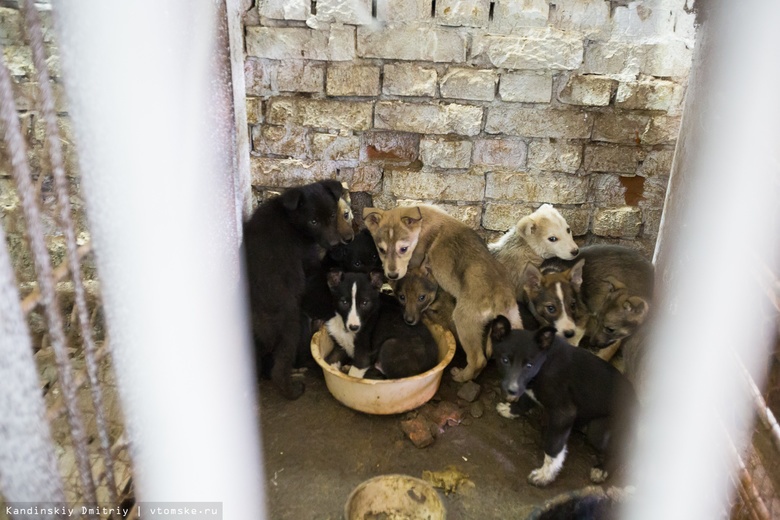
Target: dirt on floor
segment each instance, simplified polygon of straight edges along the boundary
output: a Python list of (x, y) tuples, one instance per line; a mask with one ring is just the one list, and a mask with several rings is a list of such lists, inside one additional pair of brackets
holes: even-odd
[[(260, 419), (263, 441), (267, 509), (272, 520), (334, 520), (343, 518), (345, 503), (351, 491), (362, 482), (377, 475), (399, 473), (421, 478), (424, 472), (446, 472), (449, 490), (438, 488), (450, 520), (471, 519), (488, 520), (523, 519), (549, 499), (590, 485), (588, 474), (597, 457), (580, 434), (573, 434), (568, 445), (568, 455), (558, 480), (542, 490), (527, 483), (527, 474), (542, 464), (543, 453), (540, 447), (540, 415), (537, 409), (526, 417), (510, 420), (499, 415), (495, 405), (501, 401), (497, 372), (492, 361), (476, 381), (480, 388), (471, 387), (466, 399), (457, 396), (462, 385), (454, 382), (446, 370), (440, 389), (429, 403), (414, 411), (390, 416), (369, 415), (347, 408), (332, 397), (318, 368), (308, 369), (302, 376), (307, 390), (297, 401), (287, 401), (268, 380), (260, 382)], [(425, 448), (416, 447), (401, 427), (404, 421), (425, 416), (439, 409), (448, 410), (450, 420), (434, 428), (435, 440)]]

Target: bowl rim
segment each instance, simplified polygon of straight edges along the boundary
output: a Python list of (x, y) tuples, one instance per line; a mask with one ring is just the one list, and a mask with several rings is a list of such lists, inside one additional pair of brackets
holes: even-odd
[(368, 486), (380, 481), (393, 478), (401, 480), (406, 480), (424, 488), (429, 489), (436, 498), (441, 509), (441, 512), (446, 515), (446, 507), (442, 498), (435, 486), (429, 482), (421, 478), (406, 474), (400, 473), (389, 473), (374, 476), (363, 481), (354, 488), (350, 493), (345, 503), (344, 510), (344, 518), (348, 520), (350, 511), (350, 506), (357, 494), (368, 487)]
[(368, 379), (351, 376), (338, 370), (326, 362), (322, 356), (320, 350), (320, 339), (323, 335), (329, 335), (324, 325), (317, 331), (313, 335), (310, 344), (310, 349), (313, 356), (318, 365), (329, 373), (347, 381), (370, 385), (375, 385), (392, 384), (401, 381), (412, 381), (422, 379), (426, 379), (435, 374), (443, 371), (453, 358), (456, 350), (456, 343), (452, 332), (444, 328), (437, 324), (429, 324), (429, 328), (435, 328), (440, 329), (437, 333), (443, 337), (443, 341), (447, 342), (447, 351), (443, 359), (436, 365), (430, 369), (422, 373), (410, 377), (395, 379)]

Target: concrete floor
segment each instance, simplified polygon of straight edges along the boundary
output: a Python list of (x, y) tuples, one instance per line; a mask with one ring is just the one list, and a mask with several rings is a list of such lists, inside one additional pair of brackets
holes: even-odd
[[(453, 382), (446, 370), (440, 389), (431, 402), (445, 400), (460, 404), (465, 413), (462, 424), (445, 428), (430, 447), (416, 448), (401, 430), (400, 423), (415, 412), (390, 416), (373, 416), (352, 410), (339, 403), (329, 393), (319, 370), (309, 369), (303, 376), (307, 389), (300, 399), (290, 402), (280, 396), (269, 380), (260, 382), (260, 418), (262, 429), (268, 510), (272, 520), (334, 520), (343, 518), (344, 504), (351, 491), (364, 480), (381, 474), (402, 473), (421, 478), (424, 470), (441, 471), (451, 465), (467, 475), (473, 486), (460, 486), (457, 491), (447, 495), (440, 490), (450, 520), (469, 519), (489, 520), (522, 519), (549, 498), (590, 485), (587, 475), (595, 460), (595, 454), (579, 434), (574, 434), (569, 443), (569, 454), (559, 478), (548, 488), (540, 489), (526, 483), (527, 474), (542, 463), (538, 410), (528, 417), (511, 420), (499, 416), (494, 407), (499, 400), (497, 373), (492, 361), (477, 380), (481, 387), (480, 401), (484, 406), (484, 414), (475, 418), (469, 411), (471, 404), (457, 398), (458, 383)], [(453, 363), (462, 365), (457, 355)]]

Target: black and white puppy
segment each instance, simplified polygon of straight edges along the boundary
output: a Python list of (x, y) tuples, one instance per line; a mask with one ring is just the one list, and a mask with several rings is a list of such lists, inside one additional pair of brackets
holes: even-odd
[[(546, 486), (555, 480), (564, 463), (568, 438), (573, 428), (585, 428), (588, 441), (599, 451), (599, 463), (591, 469), (590, 477), (593, 482), (601, 483), (620, 466), (620, 455), (632, 426), (632, 413), (636, 406), (636, 397), (630, 382), (612, 365), (586, 351), (574, 347), (557, 335), (554, 327), (544, 327), (537, 331), (511, 330), (509, 321), (503, 315), (492, 321), (490, 334), (493, 344), (493, 356), (496, 360), (502, 378), (501, 389), (508, 402), (517, 402), (526, 391), (543, 407), (543, 423), (542, 440), (545, 457), (543, 465), (529, 473), (528, 481), (535, 486)], [(510, 407), (503, 403), (496, 406), (500, 414), (509, 416)]]
[(393, 297), (380, 293), (384, 278), (379, 270), (369, 273), (351, 273), (335, 270), (328, 273), (328, 282), (336, 309), (336, 315), (325, 323), (328, 332), (340, 348), (336, 348), (327, 356), (326, 361), (332, 364), (344, 365), (351, 359), (350, 375), (357, 377), (398, 379), (422, 373), (434, 367), (438, 361), (438, 347), (428, 328), (422, 324), (411, 326), (404, 322), (402, 308)]

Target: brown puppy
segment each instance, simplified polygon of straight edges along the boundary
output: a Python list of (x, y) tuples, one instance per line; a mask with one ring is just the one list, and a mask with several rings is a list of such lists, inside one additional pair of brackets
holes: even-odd
[(455, 298), (441, 288), (433, 276), (429, 264), (425, 261), (421, 267), (409, 269), (402, 279), (393, 281), (391, 285), (396, 296), (404, 308), (404, 320), (411, 325), (416, 325), (421, 319), (427, 323), (435, 323), (448, 330), (457, 338), (457, 334), (452, 317), (455, 306)]
[[(432, 275), (443, 289), (457, 300), (452, 316), (459, 339), (467, 357), (467, 365), (462, 369), (452, 368), (454, 381), (463, 382), (475, 378), (487, 363), (483, 347), (485, 326), (498, 316), (505, 313), (514, 328), (523, 328), (514, 292), (507, 271), (490, 253), (484, 243), (474, 230), (437, 208), (427, 205), (399, 207), (387, 211), (375, 208), (364, 208), (363, 215), (365, 223), (373, 237), (382, 260), (386, 276), (391, 280), (402, 279), (410, 268), (419, 267), (427, 257)], [(486, 348), (489, 357), (493, 349), (488, 341)]]

